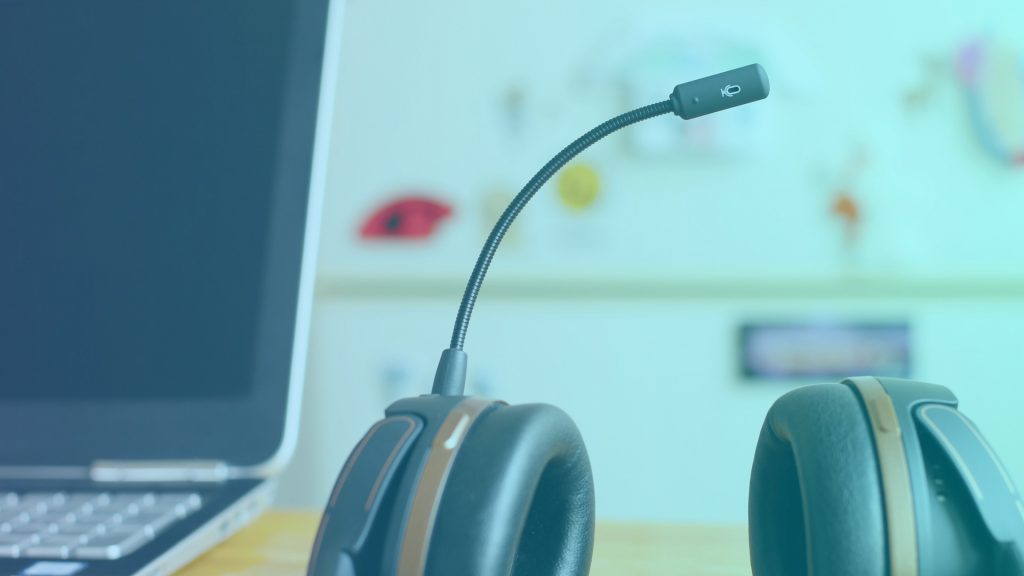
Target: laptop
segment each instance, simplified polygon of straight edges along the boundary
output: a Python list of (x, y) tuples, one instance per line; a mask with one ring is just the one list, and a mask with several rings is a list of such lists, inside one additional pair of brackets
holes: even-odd
[(0, 575), (71, 576), (167, 575), (253, 519), (271, 502), (274, 477), (287, 462), (296, 439), (312, 292), (341, 18), (341, 1), (313, 0), (0, 0)]

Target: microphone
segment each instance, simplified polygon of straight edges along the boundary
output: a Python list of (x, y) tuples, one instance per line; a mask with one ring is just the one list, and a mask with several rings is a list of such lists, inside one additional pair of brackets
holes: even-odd
[(766, 98), (770, 90), (769, 82), (764, 69), (758, 63), (678, 85), (674, 90), (670, 98), (674, 112), (684, 120), (691, 119)]
[(508, 229), (525, 206), (546, 182), (572, 159), (598, 141), (623, 128), (645, 120), (672, 113), (686, 120), (717, 112), (766, 98), (770, 90), (768, 78), (763, 68), (758, 63), (681, 84), (675, 87), (668, 100), (641, 107), (610, 119), (581, 136), (558, 153), (536, 173), (513, 199), (496, 223), (482, 248), (468, 282), (457, 315), (449, 347), (442, 352), (433, 383), (432, 394), (446, 396), (461, 396), (464, 392), (468, 358), (463, 349), (471, 315), (484, 278), (496, 251)]

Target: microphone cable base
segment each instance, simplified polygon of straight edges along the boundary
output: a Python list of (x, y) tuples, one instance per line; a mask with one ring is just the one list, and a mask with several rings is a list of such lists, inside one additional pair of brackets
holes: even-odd
[(464, 395), (468, 360), (468, 356), (463, 350), (448, 348), (442, 352), (435, 375), (431, 394), (449, 396), (460, 396)]

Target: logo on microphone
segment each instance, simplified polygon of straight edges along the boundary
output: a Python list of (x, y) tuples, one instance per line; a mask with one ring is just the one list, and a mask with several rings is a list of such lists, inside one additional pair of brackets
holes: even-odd
[(731, 98), (737, 94), (741, 93), (741, 86), (737, 85), (728, 85), (721, 89), (721, 94), (723, 98), (727, 97)]

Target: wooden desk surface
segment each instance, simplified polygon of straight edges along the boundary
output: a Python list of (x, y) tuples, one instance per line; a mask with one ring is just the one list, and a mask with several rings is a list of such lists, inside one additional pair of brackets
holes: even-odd
[[(657, 525), (647, 524), (599, 523), (591, 576), (683, 576), (750, 576), (745, 527), (735, 526)], [(181, 572), (182, 576), (303, 576), (312, 541), (317, 528), (318, 515), (307, 512), (285, 512), (276, 511), (267, 514), (251, 526), (202, 556)]]

